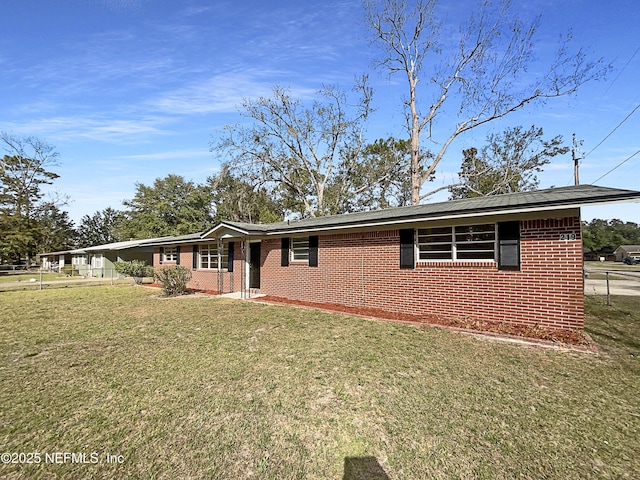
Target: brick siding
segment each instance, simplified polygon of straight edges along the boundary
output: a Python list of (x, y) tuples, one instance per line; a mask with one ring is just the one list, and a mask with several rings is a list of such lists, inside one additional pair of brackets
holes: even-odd
[[(307, 263), (291, 261), (288, 267), (281, 267), (280, 238), (263, 240), (261, 250), (261, 293), (306, 302), (339, 304), (351, 307), (366, 307), (390, 312), (426, 316), (461, 317), (564, 329), (583, 329), (583, 314), (582, 247), (579, 216), (557, 219), (521, 221), (520, 232), (521, 269), (517, 271), (499, 270), (495, 262), (458, 261), (419, 261), (414, 269), (399, 269), (399, 230), (392, 230), (375, 232), (319, 235), (319, 267), (309, 267)], [(575, 233), (576, 239), (559, 240), (562, 233)]]
[[(192, 279), (188, 282), (187, 287), (194, 290), (216, 293), (227, 293), (239, 291), (242, 289), (243, 274), (246, 268), (240, 242), (235, 242), (234, 249), (234, 254), (233, 271), (229, 272), (226, 268), (222, 271), (193, 268), (193, 245), (185, 244), (181, 245), (180, 254), (180, 264), (190, 269), (192, 273)], [(154, 247), (153, 264), (155, 268), (159, 268), (170, 265), (174, 265), (178, 262), (164, 262), (160, 265), (160, 247)]]

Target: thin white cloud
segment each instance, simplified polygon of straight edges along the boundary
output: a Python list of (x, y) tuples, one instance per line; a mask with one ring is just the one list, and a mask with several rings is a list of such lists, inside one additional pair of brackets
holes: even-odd
[[(284, 77), (283, 72), (271, 71), (254, 72), (247, 70), (243, 71), (217, 75), (213, 77), (167, 93), (147, 102), (150, 108), (159, 112), (182, 115), (237, 112), (244, 99), (271, 95), (275, 79)], [(314, 90), (302, 87), (294, 87), (291, 92), (298, 97), (312, 96)]]
[(170, 151), (153, 152), (146, 154), (142, 154), (122, 155), (117, 157), (118, 159), (129, 160), (138, 160), (151, 161), (179, 159), (210, 158), (212, 157), (207, 147), (203, 149), (193, 149)]
[(7, 129), (18, 134), (41, 136), (53, 139), (62, 140), (86, 139), (112, 143), (139, 143), (141, 138), (170, 134), (169, 130), (165, 130), (159, 127), (166, 120), (157, 118), (129, 120), (75, 116), (61, 117), (55, 117), (35, 119), (23, 122), (13, 122), (7, 125)]

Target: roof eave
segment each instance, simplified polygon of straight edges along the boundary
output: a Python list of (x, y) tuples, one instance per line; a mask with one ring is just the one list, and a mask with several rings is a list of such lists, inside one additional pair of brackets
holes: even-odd
[(283, 235), (293, 233), (317, 232), (335, 230), (346, 230), (356, 228), (367, 228), (398, 225), (409, 224), (425, 221), (432, 221), (453, 220), (465, 218), (473, 218), (491, 216), (499, 216), (511, 214), (528, 213), (539, 211), (566, 210), (566, 209), (579, 208), (579, 206), (565, 205), (560, 206), (531, 208), (505, 209), (490, 211), (483, 211), (456, 213), (441, 215), (415, 215), (382, 221), (372, 222), (357, 222), (344, 224), (297, 229), (293, 228), (284, 230), (275, 230), (266, 234), (270, 236)]

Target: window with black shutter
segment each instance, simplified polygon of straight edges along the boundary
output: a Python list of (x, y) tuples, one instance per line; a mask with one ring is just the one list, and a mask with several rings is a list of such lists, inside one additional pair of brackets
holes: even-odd
[(193, 270), (197, 270), (198, 262), (198, 245), (193, 245), (192, 254), (192, 268)]
[(176, 265), (180, 265), (180, 252), (181, 248), (182, 247), (178, 246), (176, 248)]
[(228, 254), (227, 271), (229, 272), (233, 272), (234, 256), (234, 243), (229, 242), (228, 247)]
[(498, 242), (499, 246), (498, 263), (499, 270), (520, 270), (520, 221), (512, 221), (510, 222), (502, 222), (498, 223)]
[(164, 251), (164, 247), (160, 247), (159, 250), (159, 264), (161, 264), (163, 263)]
[(288, 238), (282, 238), (281, 241), (281, 266), (286, 267), (284, 266), (289, 266), (289, 259), (290, 239)]
[(318, 236), (309, 236), (309, 267), (318, 267)]
[(415, 268), (415, 258), (414, 229), (402, 229), (400, 232), (400, 268), (407, 269), (411, 269)]

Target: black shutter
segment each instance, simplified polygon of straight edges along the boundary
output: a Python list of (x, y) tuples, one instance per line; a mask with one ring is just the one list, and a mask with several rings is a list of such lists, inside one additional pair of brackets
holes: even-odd
[(228, 272), (233, 272), (234, 252), (234, 243), (230, 242), (228, 245), (228, 269), (227, 267)]
[(400, 232), (400, 268), (405, 269), (413, 269), (415, 266), (415, 262), (414, 258), (415, 254), (414, 235), (414, 229), (401, 229)]
[(290, 240), (287, 236), (287, 238), (282, 238), (281, 241), (281, 266), (286, 267), (284, 266), (289, 266), (289, 258)]
[(318, 236), (309, 236), (309, 267), (318, 267)]
[(182, 247), (178, 246), (176, 248), (176, 265), (180, 265), (180, 252), (181, 248)]
[(498, 258), (498, 268), (501, 270), (520, 270), (520, 221), (512, 221), (510, 222), (502, 222), (498, 223), (498, 243), (499, 247)]
[(159, 252), (159, 264), (162, 264), (163, 262), (164, 251), (164, 247), (160, 247)]
[(193, 245), (192, 252), (192, 268), (193, 270), (197, 270), (198, 264), (198, 245)]

